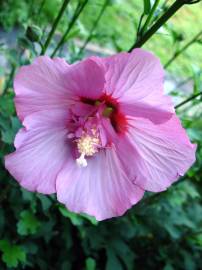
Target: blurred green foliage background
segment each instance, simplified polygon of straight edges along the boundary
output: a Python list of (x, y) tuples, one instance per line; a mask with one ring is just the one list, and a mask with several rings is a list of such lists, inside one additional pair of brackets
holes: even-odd
[[(159, 194), (153, 194), (147, 193), (144, 199), (130, 210), (122, 217), (113, 219), (98, 223), (95, 219), (86, 215), (75, 215), (56, 202), (55, 197), (31, 193), (20, 188), (4, 168), (4, 156), (13, 150), (13, 139), (20, 125), (15, 113), (13, 101), (14, 94), (12, 87), (13, 76), (19, 66), (30, 63), (40, 52), (41, 47), (44, 43), (62, 3), (62, 0), (0, 0), (0, 157), (0, 270), (4, 269), (81, 270), (143, 270), (148, 269), (161, 270), (198, 270), (202, 269), (202, 142), (202, 100), (200, 94), (202, 90), (202, 55), (201, 50), (202, 36), (193, 41), (167, 68), (166, 75), (173, 84), (168, 90), (173, 96), (174, 102), (180, 102), (191, 95), (199, 95), (177, 111), (192, 141), (198, 144), (196, 163), (182, 179), (172, 186), (169, 190)], [(79, 51), (88, 36), (105, 2), (104, 0), (89, 0), (83, 11), (66, 38), (64, 44), (57, 54), (72, 62), (78, 60), (89, 54), (96, 54), (105, 55), (129, 49), (134, 43), (141, 15), (144, 14), (144, 4), (149, 1), (137, 0), (109, 0), (85, 50)], [(160, 58), (164, 65), (201, 30), (201, 17), (202, 3), (187, 5), (182, 8), (145, 44), (144, 48), (151, 50)], [(77, 5), (78, 0), (72, 0), (68, 6), (48, 49), (47, 54), (51, 54), (61, 36), (66, 30), (71, 20)], [(161, 0), (153, 18), (154, 23), (159, 17), (174, 1)], [(37, 35), (33, 43), (33, 36), (29, 27), (33, 30), (33, 24)]]

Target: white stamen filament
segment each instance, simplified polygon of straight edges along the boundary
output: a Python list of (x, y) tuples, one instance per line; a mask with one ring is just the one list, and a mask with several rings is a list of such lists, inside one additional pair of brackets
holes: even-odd
[(86, 154), (82, 153), (79, 158), (76, 159), (77, 166), (78, 165), (81, 167), (86, 167), (87, 165), (87, 160), (85, 159), (85, 155)]

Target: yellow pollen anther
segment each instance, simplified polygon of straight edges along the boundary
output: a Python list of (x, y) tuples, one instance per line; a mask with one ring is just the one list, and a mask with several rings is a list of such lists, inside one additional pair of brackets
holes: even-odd
[(77, 147), (80, 154), (84, 154), (86, 156), (91, 156), (95, 154), (98, 150), (97, 151), (97, 147), (99, 143), (99, 138), (97, 137), (92, 136), (88, 135), (84, 135), (79, 139), (77, 141)]
[(98, 152), (97, 146), (99, 145), (100, 141), (98, 137), (97, 135), (96, 137), (96, 131), (94, 130), (92, 130), (92, 132), (94, 136), (86, 135), (88, 134), (83, 135), (80, 139), (77, 140), (77, 144), (78, 152), (81, 154), (80, 157), (76, 159), (77, 164), (82, 167), (86, 167), (87, 165), (87, 161), (85, 158), (85, 156), (92, 156), (97, 152)]

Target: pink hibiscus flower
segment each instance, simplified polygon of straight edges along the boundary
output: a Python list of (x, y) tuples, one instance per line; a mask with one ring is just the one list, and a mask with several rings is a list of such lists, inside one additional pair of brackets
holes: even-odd
[(6, 167), (22, 186), (28, 190), (48, 194), (57, 193), (58, 200), (66, 205), (69, 210), (79, 213), (83, 212), (94, 216), (99, 220), (121, 215), (129, 208), (142, 198), (145, 190), (156, 192), (163, 191), (187, 171), (195, 160), (195, 145), (191, 144), (175, 113), (170, 97), (163, 95), (163, 81), (164, 71), (158, 59), (150, 53), (140, 49), (136, 49), (131, 53), (121, 53), (114, 56), (105, 58), (93, 57), (69, 66), (64, 60), (59, 58), (51, 59), (45, 56), (38, 57), (32, 65), (21, 67), (14, 81), (15, 101), (18, 116), (24, 127), (18, 132), (14, 143), (17, 151), (5, 157)]

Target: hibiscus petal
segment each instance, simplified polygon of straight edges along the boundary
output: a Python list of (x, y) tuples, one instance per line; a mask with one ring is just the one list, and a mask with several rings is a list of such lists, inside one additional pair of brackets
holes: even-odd
[(68, 82), (68, 87), (72, 92), (74, 94), (80, 97), (90, 98), (91, 99), (95, 99), (100, 97), (104, 88), (105, 81), (104, 74), (104, 69), (93, 60), (94, 59), (89, 58), (72, 66), (70, 71), (66, 75), (66, 79)]
[[(114, 56), (103, 59), (102, 62), (104, 66), (106, 74), (106, 92), (116, 98), (117, 98), (120, 104), (120, 109), (124, 114), (136, 117), (144, 117), (156, 123), (160, 123), (164, 122), (170, 118), (174, 112), (171, 100), (168, 96), (163, 96), (163, 82), (164, 72), (159, 60), (152, 54), (141, 49), (136, 49), (129, 53), (121, 53)], [(97, 60), (100, 65), (101, 61)]]
[(58, 200), (66, 205), (69, 210), (80, 213), (83, 212), (96, 217), (97, 220), (101, 220), (122, 215), (125, 211), (142, 198), (144, 191), (129, 180), (124, 172), (113, 148), (101, 151), (95, 156), (88, 159), (88, 166), (84, 168), (78, 167), (75, 161), (69, 162), (58, 175), (56, 185)]
[(17, 113), (20, 119), (22, 120), (28, 115), (41, 110), (54, 110), (60, 108), (67, 108), (68, 105), (72, 104), (72, 99), (78, 99), (78, 96), (84, 96), (87, 98), (96, 98), (100, 96), (104, 87), (105, 82), (103, 69), (94, 61), (90, 59), (88, 59), (77, 64), (69, 65), (62, 59), (58, 58), (52, 59), (46, 56), (43, 56), (36, 58), (33, 64), (27, 66), (21, 67), (14, 80), (14, 88), (16, 95), (15, 100)]
[(137, 185), (146, 190), (156, 192), (165, 190), (168, 187), (188, 170), (195, 160), (195, 154), (196, 146), (190, 143), (189, 139), (176, 116), (174, 116), (167, 122), (160, 125), (156, 125), (146, 119), (137, 119), (129, 120), (130, 129), (126, 139), (117, 146), (119, 157), (123, 165), (128, 172), (129, 178), (134, 181)]
[(70, 67), (63, 59), (55, 58), (57, 59), (52, 59), (46, 56), (42, 56), (37, 58), (36, 58), (32, 65), (25, 66), (21, 67), (18, 72), (15, 78), (14, 83), (14, 90), (16, 95), (15, 100), (17, 113), (20, 119), (22, 120), (28, 115), (38, 111), (45, 110), (51, 110), (61, 108), (66, 108), (69, 103), (69, 96), (68, 85), (65, 76), (70, 68)]
[[(23, 123), (26, 126), (20, 130), (17, 135), (15, 141), (16, 150), (14, 153), (10, 154), (5, 157), (5, 165), (8, 170), (17, 180), (23, 187), (31, 191), (36, 191), (47, 194), (55, 193), (55, 182), (58, 173), (64, 164), (68, 160), (68, 156), (70, 152), (67, 140), (67, 131), (65, 127), (65, 121), (62, 126), (61, 120), (64, 115), (62, 111), (55, 113), (54, 119), (50, 118), (49, 111), (43, 111), (45, 112), (35, 113), (27, 117)], [(57, 124), (52, 126), (54, 120)]]

